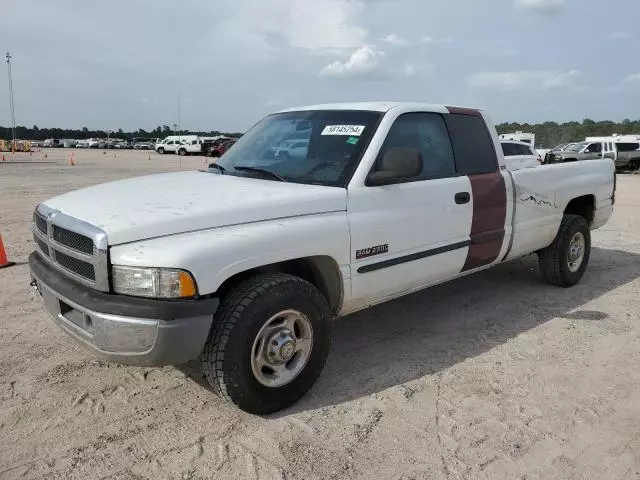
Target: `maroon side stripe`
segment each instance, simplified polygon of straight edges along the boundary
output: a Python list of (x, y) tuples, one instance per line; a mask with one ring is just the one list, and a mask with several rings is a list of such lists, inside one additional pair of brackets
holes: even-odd
[(473, 216), (470, 237), (471, 243), (465, 263), (462, 271), (467, 271), (490, 264), (497, 259), (503, 244), (505, 233), (504, 227), (506, 218), (507, 200), (506, 185), (502, 175), (499, 171), (494, 173), (474, 175), (467, 176), (471, 181), (473, 204)]

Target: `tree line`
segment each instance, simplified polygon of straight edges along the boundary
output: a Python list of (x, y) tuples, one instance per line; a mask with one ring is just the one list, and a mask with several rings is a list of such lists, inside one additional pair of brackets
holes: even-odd
[(585, 119), (581, 122), (574, 121), (560, 124), (553, 122), (546, 122), (538, 124), (503, 123), (495, 126), (499, 134), (510, 133), (519, 131), (536, 134), (536, 147), (541, 148), (551, 148), (559, 144), (578, 141), (584, 141), (585, 137), (600, 136), (610, 136), (614, 134), (625, 135), (633, 134), (640, 135), (640, 120), (634, 120), (626, 119), (621, 122), (605, 121), (596, 121), (589, 119)]
[[(634, 120), (626, 119), (621, 122), (605, 121), (596, 121), (589, 119), (585, 119), (581, 122), (574, 121), (565, 123), (547, 122), (539, 124), (517, 123), (504, 123), (496, 125), (499, 134), (519, 131), (536, 134), (536, 146), (549, 148), (561, 143), (584, 140), (587, 136), (609, 136), (615, 134), (635, 134), (640, 135), (640, 120)], [(49, 138), (64, 139), (80, 139), (113, 137), (129, 140), (136, 138), (163, 138), (170, 135), (185, 134), (195, 134), (201, 136), (214, 136), (223, 135), (233, 137), (240, 137), (241, 133), (222, 132), (214, 130), (210, 131), (186, 132), (187, 131), (175, 132), (167, 125), (159, 126), (149, 132), (143, 129), (127, 132), (122, 129), (116, 131), (90, 130), (86, 127), (79, 129), (41, 128), (35, 125), (31, 128), (20, 126), (15, 128), (16, 138), (22, 140), (44, 140)], [(11, 129), (6, 127), (0, 127), (0, 139), (8, 140), (12, 138)]]
[[(76, 140), (94, 138), (117, 138), (126, 140), (130, 140), (134, 138), (164, 138), (170, 135), (183, 135), (192, 134), (200, 136), (211, 137), (222, 135), (232, 137), (239, 137), (243, 134), (236, 132), (204, 131), (191, 132), (183, 131), (175, 131), (166, 125), (156, 127), (154, 130), (147, 131), (143, 129), (139, 129), (136, 131), (125, 131), (122, 129), (107, 131), (103, 130), (91, 130), (86, 127), (79, 129), (42, 128), (35, 125), (30, 128), (22, 126), (15, 126), (15, 137), (19, 140), (72, 139)], [(0, 127), (0, 139), (8, 140), (12, 139), (11, 127)]]

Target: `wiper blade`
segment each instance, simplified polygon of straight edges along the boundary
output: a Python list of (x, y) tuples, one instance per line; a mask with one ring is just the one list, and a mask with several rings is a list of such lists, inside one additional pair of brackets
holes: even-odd
[(216, 169), (221, 173), (219, 174), (224, 174), (226, 170), (224, 167), (215, 163), (212, 163), (208, 165), (209, 170), (210, 169)]
[(258, 167), (246, 166), (234, 166), (234, 170), (254, 172), (258, 173), (265, 174), (282, 182), (288, 182), (283, 177), (276, 173), (272, 171), (264, 169)]

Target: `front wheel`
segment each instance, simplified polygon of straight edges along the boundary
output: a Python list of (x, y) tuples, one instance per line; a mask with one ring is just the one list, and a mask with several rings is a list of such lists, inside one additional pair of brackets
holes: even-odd
[(238, 286), (224, 297), (215, 318), (213, 328), (201, 355), (201, 364), (206, 378), (216, 394), (247, 412), (257, 414), (271, 413), (291, 405), (308, 391), (320, 374), (328, 355), (330, 344), (330, 310), (324, 297), (313, 285), (298, 277), (282, 274), (269, 274), (255, 277)]
[(569, 287), (578, 283), (584, 274), (590, 258), (591, 246), (590, 228), (586, 220), (583, 216), (565, 214), (563, 218), (554, 242), (548, 247), (538, 252), (540, 270), (543, 278), (547, 283), (563, 287)]
[(160, 154), (164, 154), (165, 152), (164, 148), (158, 148), (157, 152)]

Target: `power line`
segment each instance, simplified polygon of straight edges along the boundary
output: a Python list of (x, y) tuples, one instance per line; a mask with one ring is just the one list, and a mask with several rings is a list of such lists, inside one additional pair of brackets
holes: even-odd
[(9, 88), (10, 104), (11, 125), (12, 133), (12, 143), (14, 150), (16, 141), (15, 132), (15, 121), (14, 98), (13, 87), (12, 82), (11, 59), (12, 57), (8, 51), (6, 54), (6, 59), (8, 71)]

